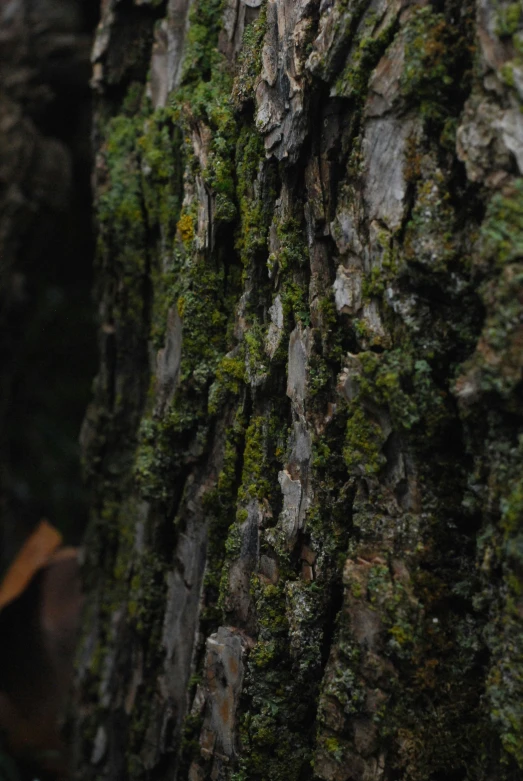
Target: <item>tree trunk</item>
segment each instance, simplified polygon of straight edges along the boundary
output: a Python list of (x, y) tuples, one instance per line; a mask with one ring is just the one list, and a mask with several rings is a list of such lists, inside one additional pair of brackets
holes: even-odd
[(86, 548), (87, 622), (79, 653), (75, 729), (77, 779), (228, 779), (236, 781), (462, 781), (517, 781), (523, 769), (523, 480), (522, 398), (523, 204), (523, 41), (521, 4), (490, 0), (266, 0), (106, 0), (95, 44), (97, 264), (101, 366), (81, 437), (94, 501)]

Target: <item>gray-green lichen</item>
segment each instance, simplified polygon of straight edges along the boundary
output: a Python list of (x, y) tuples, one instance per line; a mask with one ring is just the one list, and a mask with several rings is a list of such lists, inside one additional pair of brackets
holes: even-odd
[[(184, 58), (165, 105), (154, 105), (156, 89), (127, 84), (123, 103), (108, 90), (101, 103), (97, 190), (103, 358), (94, 406), (86, 430), (86, 458), (96, 497), (89, 547), (89, 627), (81, 652), (81, 723), (88, 744), (100, 723), (111, 737), (108, 753), (87, 757), (82, 776), (148, 778), (168, 772), (181, 779), (366, 781), (371, 779), (516, 781), (522, 766), (521, 501), (521, 182), (518, 176), (517, 58), (520, 17), (511, 6), (483, 1), (477, 18), (473, 2), (424, 3), (196, 0), (190, 8), (159, 7), (168, 47), (184, 29)], [(160, 79), (161, 42), (155, 38), (155, 80)]]

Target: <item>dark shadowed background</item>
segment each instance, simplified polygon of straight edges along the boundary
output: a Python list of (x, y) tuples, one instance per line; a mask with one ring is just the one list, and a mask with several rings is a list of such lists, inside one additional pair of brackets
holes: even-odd
[(90, 47), (99, 9), (96, 0), (0, 0), (0, 477), (2, 508), (0, 569), (4, 569), (30, 528), (45, 514), (73, 543), (79, 539), (87, 517), (87, 498), (81, 481), (78, 436), (96, 365), (96, 343), (93, 302), (91, 297), (93, 242), (90, 176)]

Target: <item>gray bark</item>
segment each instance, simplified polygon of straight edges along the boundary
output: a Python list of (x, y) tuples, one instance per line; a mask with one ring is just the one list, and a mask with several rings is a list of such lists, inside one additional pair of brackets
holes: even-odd
[(88, 607), (77, 677), (77, 777), (83, 779), (309, 779), (369, 781), (516, 780), (523, 766), (523, 636), (521, 632), (521, 164), (521, 6), (517, 3), (386, 0), (248, 0), (130, 3), (107, 0), (94, 49), (94, 85), (98, 92), (96, 181), (101, 363), (95, 396), (84, 425), (83, 445), (94, 498), (86, 565)]

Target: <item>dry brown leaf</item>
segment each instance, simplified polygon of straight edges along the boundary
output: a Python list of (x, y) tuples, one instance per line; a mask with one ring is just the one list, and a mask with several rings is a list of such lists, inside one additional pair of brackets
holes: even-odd
[(46, 521), (42, 520), (23, 545), (7, 572), (0, 586), (0, 611), (22, 594), (38, 570), (46, 564), (62, 542), (62, 537), (58, 530)]

